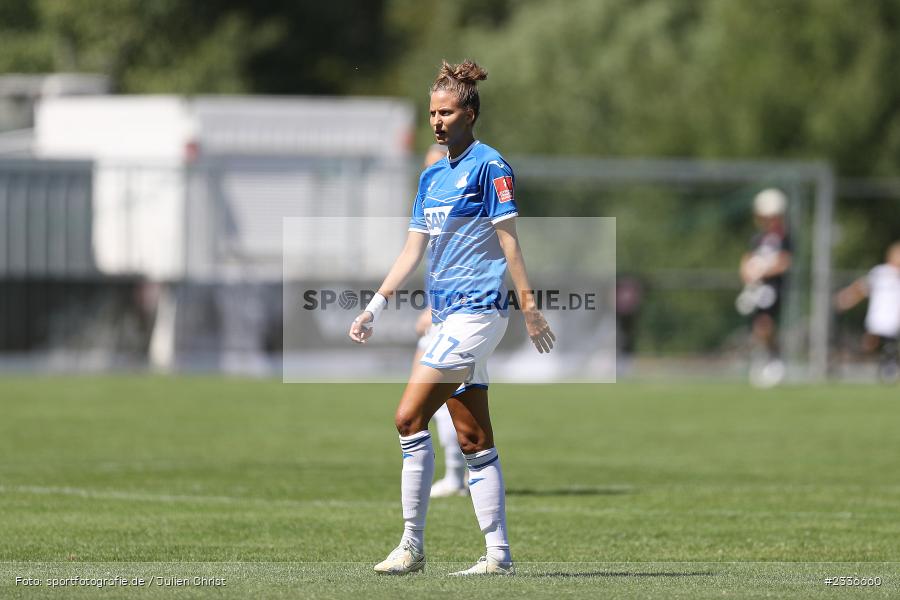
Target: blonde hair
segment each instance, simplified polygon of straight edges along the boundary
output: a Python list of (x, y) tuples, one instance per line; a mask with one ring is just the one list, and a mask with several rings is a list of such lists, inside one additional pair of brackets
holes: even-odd
[(477, 120), (480, 110), (480, 100), (478, 91), (477, 82), (487, 79), (488, 72), (473, 61), (466, 59), (461, 63), (453, 65), (444, 60), (440, 69), (430, 89), (431, 93), (441, 90), (453, 93), (457, 97), (461, 107), (473, 109), (475, 120)]

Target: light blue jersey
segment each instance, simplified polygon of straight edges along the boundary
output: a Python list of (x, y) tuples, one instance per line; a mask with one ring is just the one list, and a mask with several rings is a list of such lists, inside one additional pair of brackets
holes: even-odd
[(476, 141), (454, 160), (445, 157), (423, 171), (420, 179), (409, 230), (430, 234), (426, 285), (434, 323), (441, 323), (453, 312), (471, 313), (506, 312), (506, 290), (504, 281), (507, 265), (494, 228), (495, 223), (518, 216), (514, 194), (514, 175), (511, 168), (495, 149)]

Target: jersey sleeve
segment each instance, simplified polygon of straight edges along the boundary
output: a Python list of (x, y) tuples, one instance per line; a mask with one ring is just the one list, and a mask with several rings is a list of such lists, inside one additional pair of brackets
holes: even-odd
[(413, 231), (428, 234), (429, 232), (426, 226), (423, 203), (424, 199), (422, 191), (421, 177), (420, 182), (414, 202), (412, 213), (407, 231)]
[(515, 177), (511, 167), (502, 160), (496, 159), (488, 162), (485, 167), (484, 188), (485, 188), (484, 205), (486, 216), (495, 224), (518, 215), (518, 211), (515, 199)]
[(882, 265), (878, 265), (869, 270), (869, 271), (865, 277), (864, 280), (868, 290), (870, 291), (876, 287), (878, 280), (883, 273)]

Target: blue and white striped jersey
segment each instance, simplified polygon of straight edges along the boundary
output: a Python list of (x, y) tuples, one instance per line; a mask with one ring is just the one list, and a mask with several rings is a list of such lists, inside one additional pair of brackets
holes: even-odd
[(409, 230), (430, 234), (426, 285), (434, 323), (440, 323), (452, 312), (479, 313), (495, 311), (506, 312), (506, 291), (504, 280), (507, 265), (494, 228), (495, 223), (518, 216), (514, 194), (514, 175), (511, 168), (496, 150), (475, 140), (459, 157), (452, 160), (445, 157), (423, 171), (420, 179)]

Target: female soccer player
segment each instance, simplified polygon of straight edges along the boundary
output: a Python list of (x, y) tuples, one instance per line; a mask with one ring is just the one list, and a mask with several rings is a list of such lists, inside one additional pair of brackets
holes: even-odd
[[(468, 494), (465, 475), (466, 467), (465, 458), (461, 451), (450, 413), (445, 404), (438, 409), (433, 416), (444, 458), (444, 477), (432, 484), (430, 494), (432, 498), (455, 496), (464, 496)], [(413, 361), (413, 369), (435, 341), (435, 329), (430, 310), (423, 310), (415, 325), (419, 338)], [(446, 147), (434, 143), (425, 154), (423, 169), (426, 169), (447, 156)]]
[(401, 496), (405, 526), (399, 546), (374, 568), (377, 573), (404, 574), (425, 569), (424, 528), (434, 467), (434, 453), (427, 425), (438, 407), (447, 403), (471, 477), (469, 485), (476, 516), (486, 541), (487, 553), (472, 567), (453, 575), (515, 574), (507, 537), (504, 484), (498, 454), (495, 447), (488, 406), (486, 362), (507, 328), (504, 277), (509, 270), (530, 338), (540, 353), (551, 351), (555, 337), (535, 304), (516, 233), (513, 171), (498, 152), (474, 139), (473, 129), (481, 107), (476, 83), (488, 76), (476, 63), (467, 60), (457, 65), (443, 64), (431, 88), (430, 121), (437, 143), (447, 146), (449, 155), (421, 173), (406, 244), (371, 302), (353, 322), (348, 333), (353, 342), (364, 343), (373, 333), (373, 325), (391, 297), (413, 272), (428, 248), (430, 262), (426, 281), (433, 321), (438, 327), (433, 344), (415, 366), (394, 415), (402, 453)]

